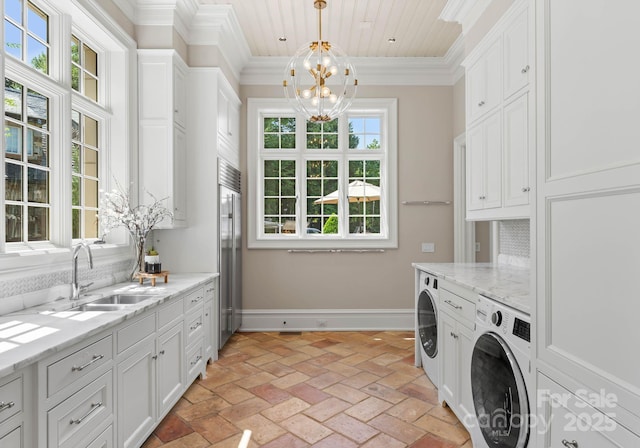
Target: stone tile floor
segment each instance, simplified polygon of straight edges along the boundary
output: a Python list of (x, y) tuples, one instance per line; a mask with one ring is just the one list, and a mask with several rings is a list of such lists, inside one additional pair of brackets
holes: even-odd
[(249, 447), (282, 448), (349, 448), (354, 447), (377, 448), (472, 448), (468, 433), (450, 410), (438, 403), (436, 390), (421, 369), (414, 366), (414, 332), (386, 332), (371, 332), (236, 333), (220, 353), (220, 359), (207, 367), (207, 379), (197, 379), (144, 444), (143, 448), (167, 447), (176, 448), (236, 448), (245, 428), (253, 431)]

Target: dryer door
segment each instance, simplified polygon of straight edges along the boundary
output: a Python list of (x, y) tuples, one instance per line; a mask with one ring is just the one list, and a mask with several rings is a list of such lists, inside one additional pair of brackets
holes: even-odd
[(477, 340), (473, 350), (471, 364), (471, 383), (474, 407), (480, 429), (488, 446), (498, 448), (522, 448), (526, 447), (529, 435), (529, 406), (524, 378), (512, 352), (503, 339), (496, 334), (488, 332), (480, 336)]
[(427, 290), (423, 290), (419, 295), (418, 306), (418, 327), (421, 346), (425, 354), (431, 358), (435, 358), (437, 354), (437, 318), (435, 301), (432, 296)]

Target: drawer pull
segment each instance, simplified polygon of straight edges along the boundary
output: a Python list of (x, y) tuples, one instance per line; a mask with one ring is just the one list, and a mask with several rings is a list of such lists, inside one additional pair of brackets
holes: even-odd
[(446, 303), (455, 309), (462, 309), (463, 307), (459, 305), (455, 304), (450, 300), (445, 300), (445, 304)]
[(15, 402), (12, 401), (7, 403), (3, 402), (0, 402), (0, 412), (11, 408), (15, 405)]
[(104, 355), (93, 355), (92, 360), (85, 364), (81, 366), (72, 366), (71, 370), (73, 371), (71, 372), (77, 371), (81, 371), (99, 360), (104, 358)]
[(458, 335), (452, 332), (450, 332), (450, 335), (455, 339), (459, 338), (458, 337)]
[(196, 324), (190, 327), (191, 332), (192, 331), (195, 330), (203, 324), (201, 322), (197, 322)]
[(568, 448), (578, 448), (578, 442), (574, 440), (570, 442), (568, 440), (564, 439), (563, 438), (562, 443), (563, 445)]
[(100, 402), (97, 402), (99, 403), (92, 403), (91, 406), (91, 410), (85, 414), (85, 415), (78, 419), (73, 420), (75, 419), (70, 420), (70, 424), (79, 424), (83, 421), (99, 408), (104, 403)]
[(159, 352), (160, 355), (164, 355), (165, 354), (165, 350), (164, 349)]
[(485, 103), (485, 101), (480, 101), (478, 104), (479, 107), (482, 107)]
[(198, 363), (202, 358), (202, 356), (200, 355), (198, 355), (195, 360), (191, 362), (191, 364), (192, 366)]
[(522, 74), (526, 74), (530, 69), (530, 66), (528, 65), (524, 67), (521, 71)]

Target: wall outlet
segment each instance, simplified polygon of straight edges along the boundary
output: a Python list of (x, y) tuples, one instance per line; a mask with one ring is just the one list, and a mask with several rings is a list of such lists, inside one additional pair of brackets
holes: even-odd
[(422, 243), (421, 250), (422, 248), (422, 252), (427, 253), (431, 253), (435, 252), (435, 244), (433, 243)]
[(475, 250), (476, 252), (480, 252), (481, 248), (480, 250), (480, 244), (481, 243), (477, 242), (475, 244)]
[(326, 328), (327, 326), (327, 320), (323, 319), (318, 319), (317, 322), (317, 326), (322, 328)]

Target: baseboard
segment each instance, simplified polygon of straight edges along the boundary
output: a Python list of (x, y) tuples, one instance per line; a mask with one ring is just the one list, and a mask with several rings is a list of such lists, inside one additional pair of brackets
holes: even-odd
[(239, 331), (380, 331), (414, 331), (415, 310), (411, 309), (344, 309), (335, 310), (327, 309), (305, 310), (286, 309), (278, 310), (244, 309), (242, 313), (242, 325)]

